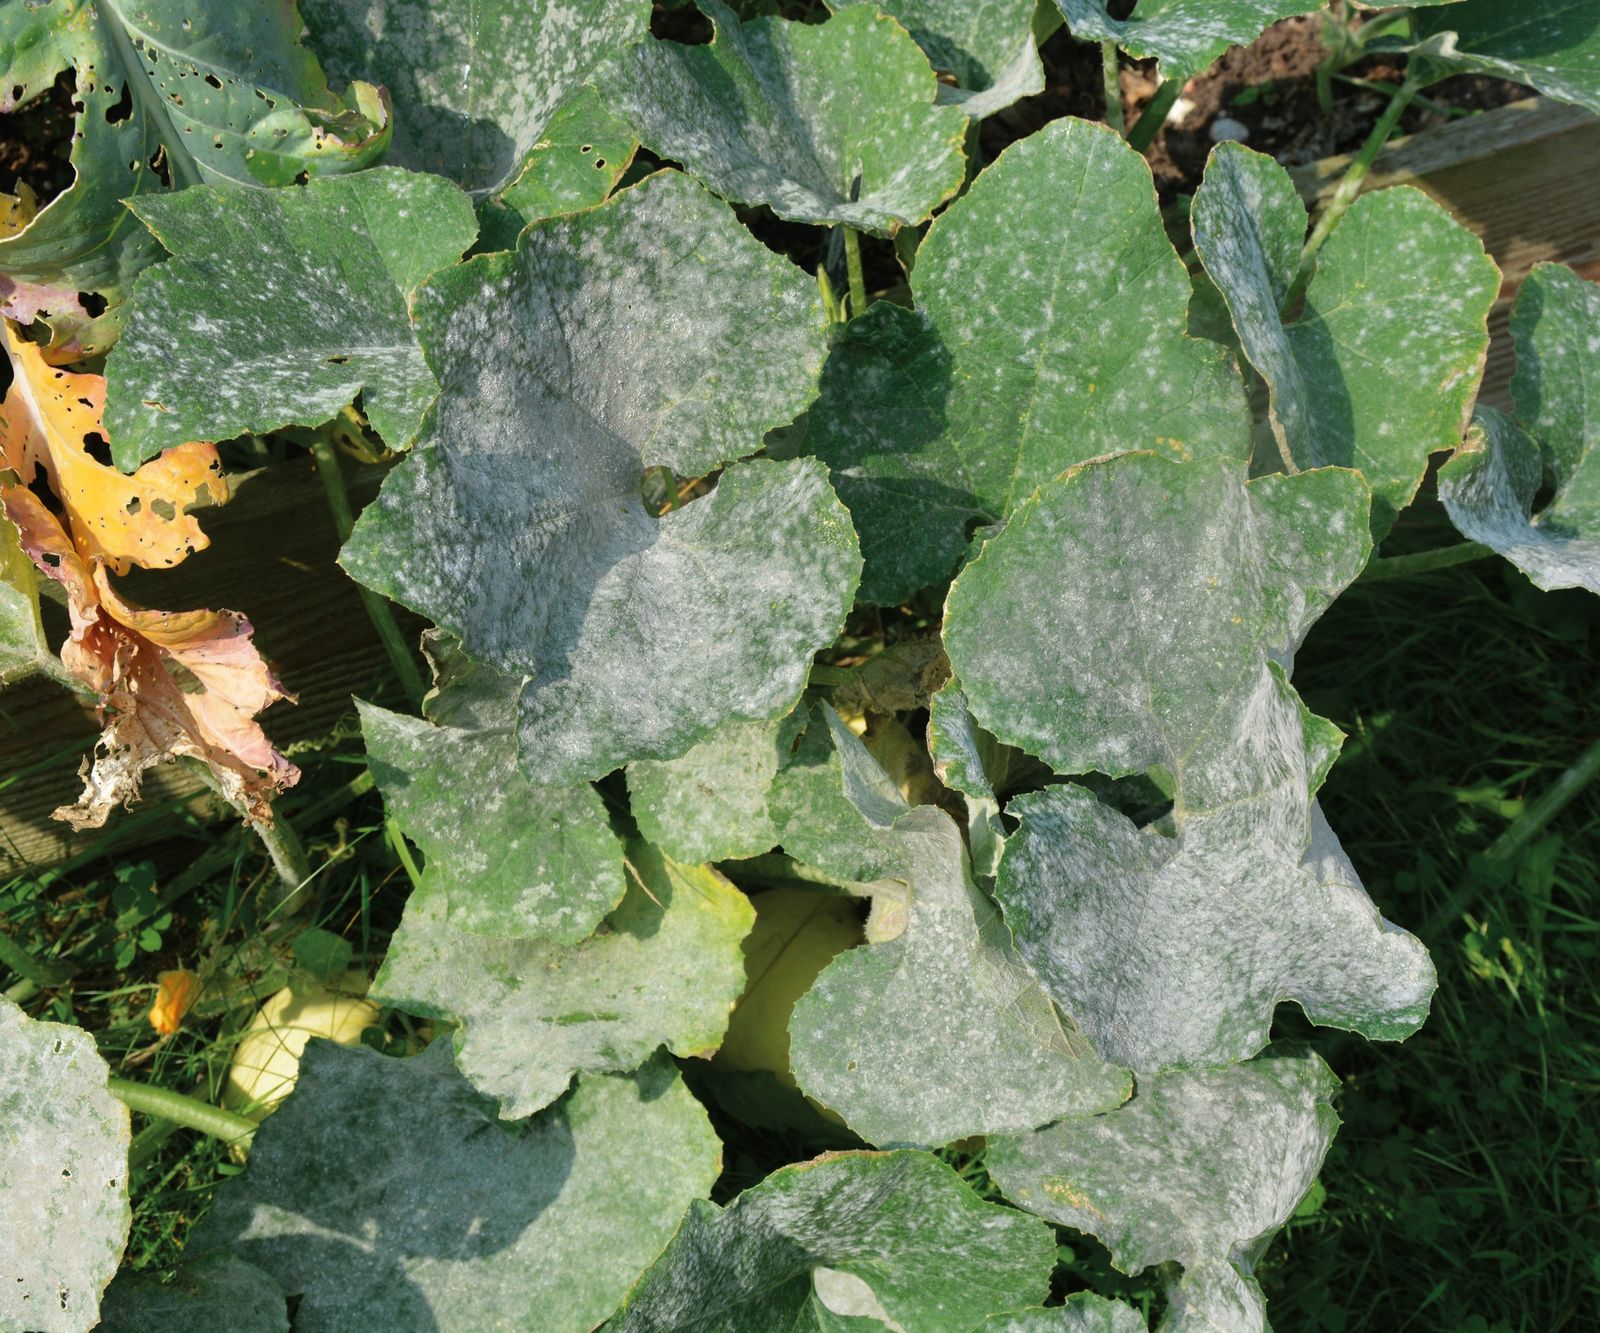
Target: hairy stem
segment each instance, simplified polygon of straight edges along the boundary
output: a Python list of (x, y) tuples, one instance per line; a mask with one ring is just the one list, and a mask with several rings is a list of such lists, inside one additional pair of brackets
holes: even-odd
[(1400, 556), (1378, 559), (1371, 562), (1359, 577), (1360, 582), (1374, 582), (1409, 577), (1478, 560), (1495, 555), (1493, 549), (1481, 543), (1468, 541), (1447, 547)]
[(853, 319), (865, 313), (868, 303), (861, 257), (859, 234), (854, 228), (847, 226), (843, 229), (850, 295), (850, 313)]
[(113, 1076), (107, 1083), (108, 1090), (132, 1110), (210, 1135), (226, 1142), (248, 1147), (257, 1127), (255, 1121), (178, 1092)]
[[(370, 589), (358, 584), (357, 589), (368, 616), (380, 638), (403, 689), (413, 708), (419, 708), (426, 689), (421, 674), (387, 601)], [(310, 446), (336, 526), (341, 544), (348, 540), (354, 525), (354, 515), (336, 454), (325, 434), (318, 433), (310, 440)]]
[(1107, 40), (1102, 42), (1102, 69), (1105, 98), (1105, 121), (1119, 134), (1125, 133), (1125, 116), (1121, 90), (1118, 51), (1115, 41)]
[(1174, 78), (1162, 81), (1151, 101), (1127, 134), (1128, 145), (1142, 154), (1149, 148), (1182, 90), (1183, 80)]
[(1290, 309), (1304, 293), (1314, 269), (1315, 256), (1335, 230), (1358, 195), (1376, 159), (1395, 129), (1403, 113), (1423, 84), (1423, 79), (1409, 72), (1407, 78), (1394, 93), (1389, 105), (1350, 164), (1333, 195), (1327, 203), (1303, 249), (1301, 266), (1284, 302), (1284, 311)]
[(1528, 846), (1571, 801), (1581, 793), (1588, 784), (1600, 775), (1600, 741), (1596, 741), (1578, 760), (1559, 777), (1551, 787), (1529, 804), (1513, 823), (1489, 848), (1486, 854), (1491, 860), (1508, 860)]

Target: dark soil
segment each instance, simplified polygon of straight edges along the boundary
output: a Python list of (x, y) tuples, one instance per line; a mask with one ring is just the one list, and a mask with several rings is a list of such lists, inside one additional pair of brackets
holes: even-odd
[(72, 72), (64, 71), (50, 89), (9, 115), (0, 116), (0, 192), (16, 195), (18, 184), (25, 184), (33, 190), (40, 209), (70, 185), (75, 174), (69, 160), (74, 130), (75, 108), (75, 82)]

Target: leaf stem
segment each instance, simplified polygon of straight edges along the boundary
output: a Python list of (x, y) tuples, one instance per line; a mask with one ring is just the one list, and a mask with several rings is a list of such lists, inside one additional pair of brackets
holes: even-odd
[(1494, 555), (1493, 549), (1481, 543), (1468, 541), (1447, 547), (1371, 561), (1359, 578), (1359, 582), (1376, 582), (1413, 576), (1471, 562)]
[(859, 234), (853, 227), (844, 226), (844, 239), (850, 294), (850, 312), (852, 317), (861, 316), (867, 309), (868, 301), (860, 252)]
[(1175, 78), (1164, 80), (1133, 126), (1127, 132), (1127, 141), (1130, 147), (1141, 153), (1148, 149), (1162, 126), (1182, 90), (1183, 80)]
[[(426, 689), (421, 674), (389, 605), (381, 596), (364, 586), (356, 584), (362, 603), (383, 644), (402, 687), (413, 708), (419, 708)], [(348, 540), (354, 526), (354, 516), (338, 459), (325, 433), (318, 432), (310, 437), (309, 444), (335, 523), (341, 545)]]
[(73, 969), (62, 964), (45, 962), (36, 958), (4, 932), (0, 932), (0, 963), (36, 986), (42, 988), (60, 986), (73, 976)]
[(226, 1142), (248, 1147), (257, 1127), (255, 1121), (169, 1089), (112, 1076), (107, 1083), (108, 1090), (132, 1110), (210, 1135)]
[(1600, 774), (1600, 740), (1596, 742), (1542, 794), (1526, 807), (1520, 816), (1488, 848), (1486, 856), (1494, 860), (1507, 860), (1520, 852), (1540, 834), (1556, 816)]
[(1115, 40), (1106, 40), (1101, 43), (1102, 55), (1102, 70), (1105, 99), (1105, 122), (1120, 135), (1125, 133), (1125, 115), (1121, 91), (1118, 49)]
[(1406, 79), (1395, 91), (1388, 106), (1351, 162), (1333, 195), (1327, 203), (1303, 249), (1300, 269), (1286, 297), (1283, 309), (1288, 310), (1303, 295), (1314, 268), (1315, 256), (1340, 223), (1358, 195), (1379, 154), (1397, 126), (1404, 111), (1424, 84), (1424, 79), (1415, 72), (1408, 72)]

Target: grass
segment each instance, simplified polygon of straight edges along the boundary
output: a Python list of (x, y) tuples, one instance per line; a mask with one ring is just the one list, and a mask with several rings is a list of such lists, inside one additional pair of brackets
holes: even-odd
[[(1275, 1326), (1285, 1329), (1550, 1333), (1594, 1327), (1593, 1296), (1600, 1270), (1600, 782), (1591, 786), (1509, 864), (1489, 862), (1483, 852), (1600, 732), (1595, 687), (1600, 601), (1581, 593), (1540, 594), (1499, 560), (1350, 590), (1325, 617), (1299, 656), (1295, 679), (1311, 705), (1350, 733), (1344, 754), (1322, 794), (1329, 816), (1383, 911), (1424, 938), (1439, 968), (1440, 988), (1428, 1026), (1402, 1047), (1312, 1029), (1286, 1006), (1278, 1028), (1312, 1040), (1346, 1081), (1339, 1105), (1344, 1122), (1318, 1189), (1261, 1265)], [(210, 1098), (219, 1093), (233, 1044), (257, 1004), (283, 983), (283, 949), (247, 943), (278, 928), (259, 917), (271, 865), (248, 833), (173, 810), (164, 819), (168, 840), (141, 862), (109, 842), (110, 855), (79, 857), (65, 874), (43, 873), (0, 885), (0, 928), (39, 965), (73, 968), (70, 985), (41, 986), (0, 965), (0, 984), (35, 1013), (92, 1029), (115, 1072)], [(307, 776), (284, 810), (308, 844), (320, 891), (309, 921), (344, 936), (369, 962), (380, 956), (408, 881), (384, 827), (381, 805), (365, 785), (359, 738), (351, 730), (298, 758)], [(145, 1145), (132, 1181), (135, 1210), (129, 1262), (143, 1269), (169, 1265), (221, 1179), (238, 1170), (218, 1142), (180, 1131)], [(144, 1018), (158, 971), (175, 965), (210, 969), (217, 982), (208, 1005), (170, 1039), (158, 1042)], [(809, 1140), (745, 1129), (712, 1105), (728, 1146), (724, 1198), (783, 1161), (810, 1155)], [(1091, 1283), (1159, 1312), (1156, 1275), (1116, 1276), (1098, 1244), (1063, 1231), (1058, 1293)], [(1429, 547), (1454, 540), (1438, 517), (1409, 517), (1397, 544)], [(979, 1157), (951, 1150), (948, 1159), (984, 1193), (993, 1192)], [(223, 979), (237, 988), (231, 1008), (220, 1003)]]

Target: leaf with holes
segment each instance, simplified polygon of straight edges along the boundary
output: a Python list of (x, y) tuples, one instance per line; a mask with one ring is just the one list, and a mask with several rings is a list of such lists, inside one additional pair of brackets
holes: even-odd
[(0, 998), (0, 1155), (0, 1196), (5, 1206), (0, 1228), (4, 1257), (0, 1262), (0, 1325), (48, 1333), (74, 1333), (96, 1325), (102, 1293), (116, 1271), (132, 1219), (127, 1194), (128, 1110), (105, 1089), (110, 1070), (97, 1052), (92, 1036), (78, 1027), (32, 1020), (5, 996)]
[(1222, 350), (1185, 332), (1190, 283), (1163, 230), (1148, 167), (1118, 136), (1101, 126), (1064, 117), (1006, 150), (930, 228), (918, 252), (913, 278), (916, 314), (882, 301), (839, 334), (824, 372), (821, 399), (809, 414), (806, 448), (825, 461), (861, 535), (864, 558), (862, 598), (887, 606), (950, 576), (967, 547), (970, 529), (1002, 521), (1034, 488), (1070, 465), (1111, 452), (1148, 448), (1176, 457), (1247, 456), (1251, 436), (1242, 383)]
[[(1600, 595), (1600, 333), (1600, 289), (1559, 264), (1537, 265), (1519, 290), (1510, 326), (1517, 350), (1517, 369), (1511, 385), (1516, 421), (1485, 405), (1478, 408), (1473, 433), (1439, 473), (1439, 494), (1453, 522), (1465, 537), (1488, 545), (1514, 563), (1540, 588), (1583, 587)], [(1531, 510), (1548, 476), (1554, 492), (1536, 517)]]
[(408, 296), (430, 273), (456, 263), (477, 232), (468, 198), (444, 180), (385, 167), (266, 194), (236, 186), (199, 187), (129, 205), (174, 257), (142, 274), (125, 332), (107, 362), (107, 421), (118, 465), (127, 470), (183, 440), (224, 438), (296, 424), (318, 426), (361, 395), (366, 416), (393, 449), (409, 445), (438, 388), (416, 341), (407, 309)]
[[(541, 786), (593, 779), (632, 759), (677, 757), (726, 720), (762, 721), (787, 714), (803, 689), (811, 656), (836, 636), (852, 597), (860, 559), (848, 518), (817, 463), (757, 460), (725, 467), (713, 492), (659, 518), (643, 506), (641, 470), (659, 464), (693, 476), (759, 450), (764, 432), (801, 412), (814, 393), (821, 329), (819, 304), (804, 276), (741, 230), (726, 207), (680, 175), (656, 175), (597, 209), (529, 227), (513, 252), (484, 256), (437, 275), (416, 297), (423, 344), (443, 388), (427, 433), (362, 517), (341, 559), (356, 577), (456, 633), (468, 653), (529, 679), (522, 689), (519, 741), (522, 769)], [(718, 624), (718, 651), (708, 652), (702, 624)]]
[(1195, 244), (1207, 271), (1226, 299), (1244, 351), (1270, 387), (1272, 424), (1282, 455), (1296, 467), (1344, 466), (1360, 469), (1374, 491), (1374, 532), (1381, 538), (1415, 495), (1433, 452), (1459, 445), (1477, 392), (1488, 347), (1487, 318), (1500, 289), (1500, 273), (1477, 239), (1420, 191), (1405, 186), (1361, 196), (1317, 255), (1303, 310), (1289, 323), (1279, 315), (1298, 273), (1307, 217), (1290, 177), (1273, 159), (1236, 144), (1223, 144), (1212, 153), (1192, 214)]
[(926, 58), (899, 24), (870, 5), (849, 6), (819, 26), (766, 17), (742, 25), (719, 0), (705, 0), (701, 7), (717, 26), (715, 40), (705, 47), (650, 40), (624, 53), (604, 74), (604, 89), (647, 146), (684, 167), (730, 201), (767, 205), (780, 217), (803, 223), (840, 224), (881, 235), (921, 221), (961, 187), (967, 119), (957, 108), (935, 106), (936, 82)]

